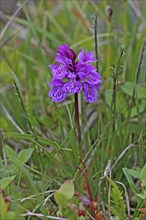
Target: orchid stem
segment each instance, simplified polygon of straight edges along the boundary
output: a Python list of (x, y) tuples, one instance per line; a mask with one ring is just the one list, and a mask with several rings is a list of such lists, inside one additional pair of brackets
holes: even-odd
[(74, 94), (75, 106), (75, 119), (77, 131), (77, 137), (79, 146), (79, 150), (80, 158), (82, 158), (83, 154), (81, 138), (80, 123), (79, 116), (79, 112), (78, 97), (78, 93), (76, 93)]

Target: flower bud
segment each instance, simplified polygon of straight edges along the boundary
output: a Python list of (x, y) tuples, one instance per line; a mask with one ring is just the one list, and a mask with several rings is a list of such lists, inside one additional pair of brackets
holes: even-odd
[(91, 206), (94, 210), (98, 210), (98, 206), (97, 202), (93, 201), (91, 202)]
[(83, 204), (84, 206), (89, 207), (91, 202), (90, 201), (87, 197), (83, 196), (82, 197), (81, 195), (80, 200)]
[(106, 9), (106, 15), (109, 21), (113, 20), (112, 19), (113, 13), (113, 11), (111, 6), (107, 6)]
[(78, 212), (78, 216), (85, 216), (85, 211), (84, 210), (80, 210), (79, 208)]

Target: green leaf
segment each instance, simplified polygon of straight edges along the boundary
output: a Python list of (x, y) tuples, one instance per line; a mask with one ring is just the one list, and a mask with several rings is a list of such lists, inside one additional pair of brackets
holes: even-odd
[(61, 186), (58, 191), (57, 190), (54, 194), (54, 198), (57, 204), (62, 207), (67, 207), (68, 205), (68, 200), (69, 200), (73, 197), (74, 193), (74, 186), (72, 181), (70, 180), (66, 180)]
[(54, 198), (56, 202), (59, 206), (64, 207), (64, 208), (68, 206), (68, 201), (66, 197), (64, 196), (66, 195), (64, 195), (58, 191), (57, 190), (54, 194)]
[(141, 194), (137, 194), (137, 196), (144, 200), (145, 198), (146, 200), (146, 195)]
[(146, 89), (143, 87), (139, 85), (138, 84), (136, 88), (138, 89), (136, 89), (137, 93), (138, 99), (144, 99), (145, 100), (146, 93)]
[(130, 116), (133, 117), (137, 116), (139, 112), (140, 114), (141, 113), (145, 110), (145, 106), (146, 104), (144, 103), (140, 104), (138, 107), (139, 111), (138, 113), (137, 108), (136, 106), (132, 108)]
[(145, 164), (140, 173), (140, 179), (142, 183), (142, 187), (145, 187), (146, 185), (146, 164)]
[(68, 199), (69, 200), (73, 197), (74, 193), (74, 186), (72, 181), (70, 180), (66, 180), (61, 186), (59, 190), (59, 192), (65, 196), (67, 200)]
[(32, 148), (28, 148), (30, 149), (25, 149), (21, 151), (18, 155), (18, 159), (23, 163), (26, 163), (30, 158), (32, 154), (34, 149)]
[(2, 179), (1, 181), (0, 179), (0, 187), (1, 189), (5, 189), (13, 180), (16, 176), (10, 176), (12, 177), (7, 177)]
[(125, 93), (130, 96), (132, 96), (134, 87), (134, 83), (132, 82), (128, 82), (124, 83), (121, 87), (121, 90)]
[(105, 93), (105, 99), (109, 107), (111, 106), (112, 96), (113, 91), (110, 89), (111, 90), (107, 90)]
[[(130, 172), (131, 174), (131, 170), (126, 168), (124, 168), (122, 169), (126, 177), (131, 189), (135, 196), (140, 193), (138, 189), (134, 183), (130, 175), (131, 175)], [(136, 197), (138, 204), (140, 201), (140, 199)]]
[(119, 189), (117, 185), (117, 184), (107, 177), (107, 178), (109, 181), (110, 183), (111, 181), (112, 188), (110, 196), (111, 194), (111, 205), (110, 209), (112, 213), (113, 214), (118, 217), (119, 217), (120, 220), (125, 220), (125, 213), (126, 213), (124, 200), (122, 194), (123, 194)]
[(5, 146), (6, 152), (7, 157), (11, 160), (14, 160), (17, 156), (16, 152), (10, 147), (7, 145)]
[[(135, 83), (131, 82), (127, 82), (125, 83), (121, 86), (121, 90), (128, 95), (131, 96), (133, 95), (133, 91), (135, 86)], [(136, 85), (136, 91), (138, 100), (139, 99), (145, 99), (145, 92), (146, 92), (144, 88), (140, 85)]]
[(140, 171), (139, 170), (135, 170), (126, 168), (127, 172), (132, 176), (136, 178), (140, 179)]

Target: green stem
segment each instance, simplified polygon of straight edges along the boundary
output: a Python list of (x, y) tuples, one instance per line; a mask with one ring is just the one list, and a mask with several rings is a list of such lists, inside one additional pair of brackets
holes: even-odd
[(75, 106), (75, 119), (77, 131), (77, 136), (79, 147), (79, 151), (81, 159), (83, 155), (82, 149), (81, 136), (80, 126), (79, 115), (78, 97), (78, 93), (76, 93), (74, 94)]
[(94, 32), (94, 36), (95, 48), (96, 62), (96, 67), (97, 73), (99, 69), (98, 64), (98, 45), (97, 32), (97, 15), (96, 13), (95, 19)]

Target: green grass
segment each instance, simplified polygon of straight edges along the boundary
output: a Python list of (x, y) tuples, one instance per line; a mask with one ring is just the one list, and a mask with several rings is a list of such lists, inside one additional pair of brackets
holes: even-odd
[[(3, 199), (6, 196), (1, 196), (1, 200), (6, 210), (1, 219), (24, 219), (20, 214), (25, 214), (29, 212), (39, 213), (43, 215), (57, 216), (58, 207), (53, 196), (54, 190), (58, 189), (67, 179), (73, 180), (75, 189), (83, 195), (88, 196), (84, 186), (85, 178), (78, 168), (84, 169), (79, 157), (79, 152), (74, 120), (74, 100), (71, 95), (63, 103), (53, 103), (48, 96), (49, 89), (48, 84), (51, 79), (51, 72), (47, 65), (55, 62), (55, 51), (60, 44), (69, 44), (77, 53), (83, 48), (87, 51), (95, 51), (94, 42), (94, 15), (97, 14), (98, 62), (99, 69), (103, 82), (100, 89), (98, 103), (88, 104), (83, 98), (83, 93), (79, 97), (79, 103), (84, 161), (87, 169), (89, 182), (94, 198), (98, 195), (99, 211), (103, 212), (104, 219), (110, 220), (112, 215), (117, 220), (116, 211), (113, 212), (112, 199), (114, 200), (114, 208), (119, 206), (115, 203), (122, 200), (121, 204), (126, 207), (125, 211), (126, 219), (139, 219), (143, 214), (137, 209), (144, 208), (145, 199), (144, 194), (146, 184), (138, 184), (145, 181), (140, 177), (140, 173), (145, 163), (145, 148), (146, 144), (145, 117), (146, 82), (145, 67), (145, 19), (146, 12), (145, 1), (126, 1), (122, 0), (114, 1), (95, 1), (59, 0), (55, 1), (47, 0), (41, 0), (34, 4), (35, 8), (30, 10), (26, 3), (23, 7), (23, 16), (16, 17), (4, 33), (1, 39), (1, 106), (0, 110), (1, 118), (1, 146), (0, 150), (1, 178), (6, 185), (1, 183), (6, 195), (10, 197), (9, 212)], [(63, 212), (66, 219), (81, 219), (71, 212), (68, 207)], [(108, 5), (112, 6), (113, 14), (111, 22), (107, 19), (105, 11)], [(79, 207), (79, 201), (73, 199), (72, 203)], [(116, 192), (124, 197), (115, 199)], [(109, 169), (105, 176), (105, 169), (110, 162)], [(26, 219), (39, 219), (35, 216), (30, 217)], [(143, 196), (137, 198), (137, 194), (142, 194)], [(1, 21), (3, 30), (5, 23)], [(112, 92), (115, 85), (116, 87), (115, 93)], [(11, 15), (6, 17), (11, 20)], [(111, 180), (107, 179), (107, 174)], [(113, 86), (114, 76), (115, 83)], [(130, 209), (128, 206), (128, 198)]]

